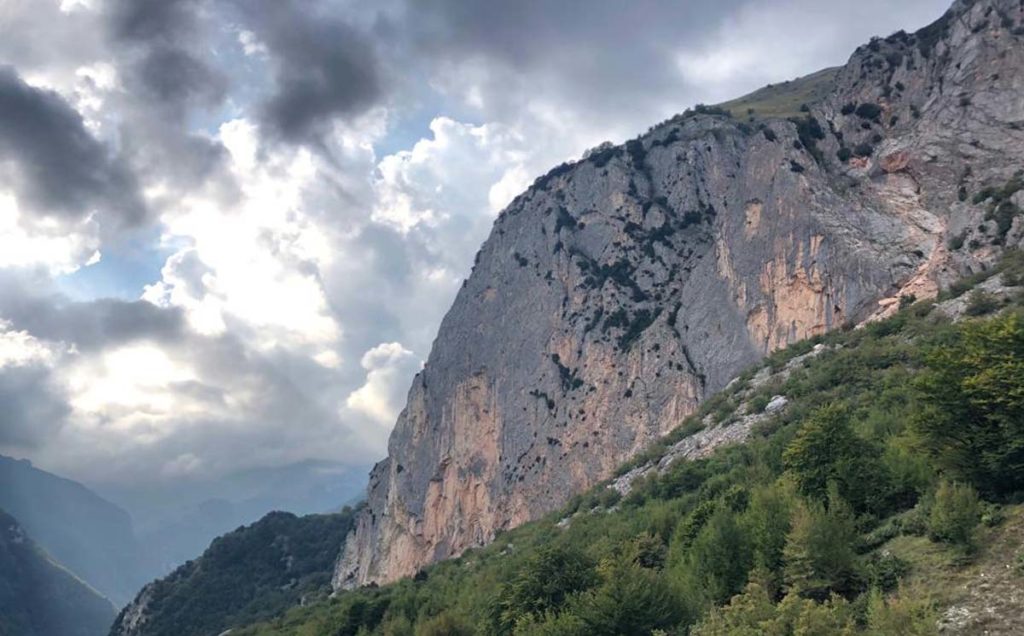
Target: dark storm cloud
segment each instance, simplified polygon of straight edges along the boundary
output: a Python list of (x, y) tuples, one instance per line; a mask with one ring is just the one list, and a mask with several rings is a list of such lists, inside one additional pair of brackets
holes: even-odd
[(215, 107), (226, 97), (228, 88), (227, 76), (203, 59), (209, 44), (206, 39), (211, 30), (202, 17), (203, 4), (196, 0), (115, 0), (110, 6), (108, 20), (113, 39), (128, 48), (130, 81), (143, 90), (141, 95), (155, 108), (184, 116), (187, 107), (192, 105)]
[(24, 197), (39, 214), (66, 219), (80, 219), (95, 209), (125, 225), (135, 225), (145, 217), (145, 207), (139, 195), (134, 177), (127, 167), (90, 134), (78, 112), (55, 92), (35, 88), (25, 83), (11, 66), (0, 66), (0, 173), (13, 183), (20, 197)]
[(185, 51), (174, 47), (159, 46), (147, 52), (135, 69), (140, 84), (145, 90), (150, 99), (162, 104), (189, 103), (207, 106), (215, 106), (222, 102), (227, 93), (227, 81), (224, 76)]
[(213, 10), (218, 5), (204, 0), (109, 0), (102, 16), (105, 34), (116, 56), (125, 91), (117, 97), (116, 107), (124, 117), (121, 129), (123, 147), (141, 176), (164, 182), (171, 191), (214, 192), (226, 203), (236, 196), (237, 188), (226, 168), (227, 152), (220, 142), (193, 129), (195, 116), (220, 118), (216, 115), (232, 88), (227, 71), (218, 66), (219, 57), (210, 54), (220, 46), (221, 27)]
[(0, 447), (12, 447), (26, 449), (39, 447), (63, 426), (70, 411), (66, 398), (61, 389), (53, 380), (51, 370), (44, 365), (34, 365), (0, 367)]
[[(504, 119), (518, 118), (538, 102), (559, 111), (566, 107), (585, 117), (584, 124), (618, 126), (629, 120), (639, 130), (702, 99), (734, 97), (768, 83), (843, 62), (857, 45), (877, 34), (886, 35), (899, 26), (913, 29), (940, 15), (948, 0), (909, 0), (895, 4), (885, 0), (865, 0), (857, 4), (811, 0), (776, 0), (768, 3), (749, 0), (638, 0), (631, 2), (593, 2), (586, 0), (524, 0), (517, 2), (481, 2), (474, 0), (404, 0), (392, 26), (414, 54), (460, 66), (468, 61), (478, 63), (475, 91), (484, 97), (488, 116)], [(750, 45), (764, 50), (748, 64), (723, 68), (720, 75), (696, 79), (681, 72), (679, 53), (695, 54), (705, 72), (736, 53), (749, 50)], [(794, 62), (794, 51), (807, 53), (810, 67)], [(810, 41), (814, 48), (801, 48)]]
[(43, 339), (73, 343), (81, 351), (98, 350), (136, 340), (151, 340), (170, 344), (181, 339), (184, 332), (184, 321), (180, 310), (158, 307), (146, 301), (124, 301), (112, 299), (102, 299), (86, 302), (73, 302), (62, 299), (40, 299), (21, 303), (15, 307), (4, 308), (4, 315), (16, 328), (30, 330), (33, 335)]
[(322, 133), (334, 118), (358, 115), (377, 103), (384, 94), (382, 71), (372, 40), (337, 14), (330, 12), (319, 2), (279, 2), (275, 0), (237, 2), (237, 7), (256, 36), (267, 48), (274, 71), (274, 93), (262, 106), (262, 121), (272, 134), (291, 142), (313, 141)]
[[(614, 102), (625, 106), (661, 96), (666, 89), (677, 87), (680, 81), (671, 56), (674, 46), (693, 45), (713, 36), (715, 29), (738, 7), (746, 3), (741, 0), (698, 0), (687, 2), (656, 0), (640, 0), (628, 3), (579, 0), (525, 0), (521, 2), (478, 2), (471, 0), (424, 0), (407, 2), (400, 29), (415, 49), (445, 60), (483, 59), (493, 65), (493, 80), (499, 86), (514, 79), (509, 75), (528, 74), (536, 80), (509, 91), (509, 101), (518, 102), (519, 93), (556, 89), (579, 94), (581, 98), (601, 97), (601, 102), (592, 104), (597, 112)], [(535, 76), (541, 75), (557, 78), (556, 86), (547, 86)]]
[(75, 301), (53, 291), (38, 291), (44, 284), (33, 276), (22, 272), (0, 272), (0, 321), (8, 323), (13, 330), (30, 332), (34, 337), (51, 342), (63, 342), (83, 352), (103, 349), (136, 340), (148, 340), (169, 343), (183, 340), (186, 330), (185, 319), (180, 309), (159, 307), (145, 301), (127, 301), (107, 298), (88, 301)]
[(120, 39), (141, 42), (163, 41), (168, 43), (189, 35), (194, 30), (197, 20), (196, 13), (199, 7), (199, 0), (114, 0), (110, 6), (110, 18), (114, 33)]

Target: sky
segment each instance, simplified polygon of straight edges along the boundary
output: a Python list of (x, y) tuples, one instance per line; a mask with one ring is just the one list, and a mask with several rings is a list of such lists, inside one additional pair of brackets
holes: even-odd
[(941, 15), (948, 0), (632, 0), (523, 0), (504, 2), (458, 0), (0, 0), (0, 452), (89, 483), (161, 485), (316, 459), (361, 468), (386, 455), (386, 439), (441, 321), (498, 212), (540, 174), (606, 140), (621, 142), (696, 103), (713, 103), (845, 61), (854, 48), (874, 36), (919, 28)]

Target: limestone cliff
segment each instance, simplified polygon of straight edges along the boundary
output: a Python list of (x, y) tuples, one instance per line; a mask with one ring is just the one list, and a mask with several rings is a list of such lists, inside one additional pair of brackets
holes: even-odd
[(615, 466), (670, 429), (743, 368), (773, 349), (817, 333), (884, 314), (905, 294), (926, 297), (945, 281), (991, 260), (1007, 244), (1021, 241), (1014, 175), (1024, 157), (1024, 13), (1019, 0), (959, 1), (941, 20), (913, 35), (900, 33), (859, 48), (845, 66), (753, 94), (719, 109), (703, 107), (665, 122), (623, 146), (601, 148), (540, 178), (502, 213), (442, 326), (424, 370), (417, 376), (390, 440), (388, 456), (371, 473), (367, 506), (349, 537), (335, 573), (335, 588), (390, 581), (494, 538), (495, 533), (553, 510), (575, 493), (610, 475)]

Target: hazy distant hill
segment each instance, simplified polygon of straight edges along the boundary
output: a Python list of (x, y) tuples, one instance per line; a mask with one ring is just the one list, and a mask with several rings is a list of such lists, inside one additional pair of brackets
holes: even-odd
[(0, 506), (16, 518), (32, 538), (59, 562), (118, 605), (127, 602), (144, 583), (155, 574), (134, 534), (130, 517), (124, 510), (102, 498), (81, 484), (35, 468), (30, 462), (0, 456)]
[(101, 595), (51, 559), (27, 534), (13, 517), (0, 509), (0, 634), (14, 636), (95, 636), (104, 634), (115, 614), (114, 606)]
[(235, 473), (212, 480), (181, 480), (150, 486), (139, 486), (131, 483), (96, 487), (103, 495), (129, 511), (133, 519), (136, 535), (159, 566), (150, 577), (164, 574), (188, 560), (196, 558), (216, 537), (259, 519), (271, 511), (286, 511), (298, 515), (334, 512), (358, 499), (365, 487), (365, 470), (361, 467), (347, 467), (324, 461), (306, 461), (284, 466), (258, 468)]

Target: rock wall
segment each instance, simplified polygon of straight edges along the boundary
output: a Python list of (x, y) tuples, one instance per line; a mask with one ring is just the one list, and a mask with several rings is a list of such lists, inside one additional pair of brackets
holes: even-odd
[(940, 284), (991, 261), (1019, 232), (1019, 218), (1008, 234), (984, 219), (993, 212), (973, 201), (973, 193), (1011, 179), (1024, 154), (1024, 15), (1018, 0), (959, 1), (940, 21), (914, 35), (898, 34), (863, 46), (838, 70), (831, 94), (783, 119), (763, 119), (734, 108), (731, 117), (707, 108), (673, 118), (623, 146), (599, 148), (575, 164), (561, 166), (540, 178), (501, 214), (443, 323), (423, 372), (417, 375), (390, 440), (388, 457), (372, 470), (366, 506), (347, 542), (334, 576), (336, 589), (392, 580), (491, 540), (497, 532), (546, 514), (580, 491), (609, 476), (617, 465), (680, 423), (704, 399), (769, 351), (820, 332), (887, 314), (904, 294), (933, 295)]

